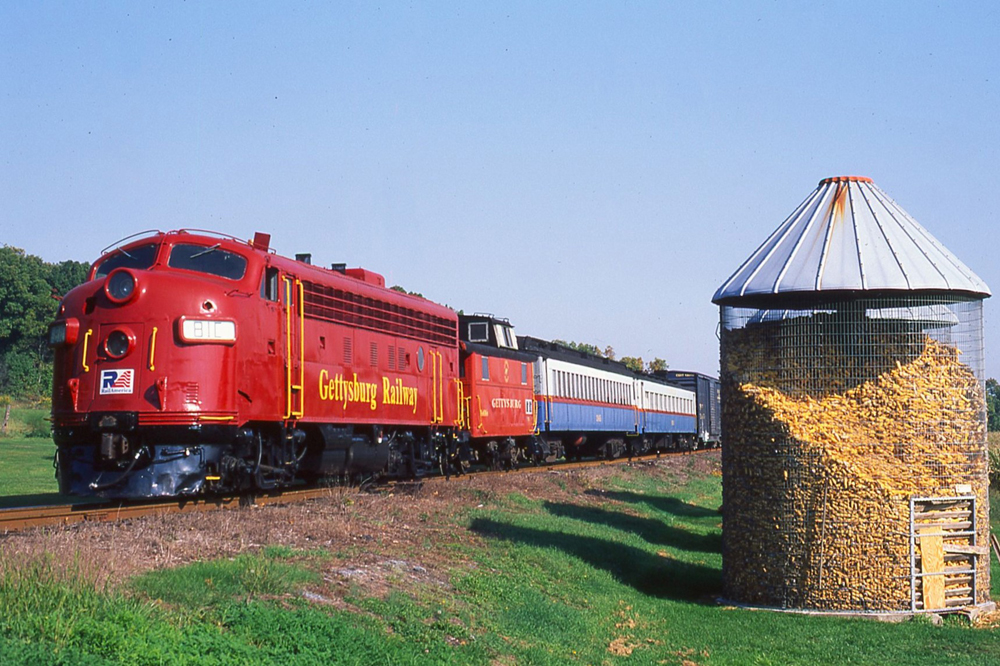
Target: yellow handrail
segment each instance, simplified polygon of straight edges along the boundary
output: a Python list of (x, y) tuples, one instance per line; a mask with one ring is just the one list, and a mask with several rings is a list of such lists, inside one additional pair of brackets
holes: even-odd
[[(304, 326), (304, 286), (300, 280), (285, 276), (284, 280), (286, 287), (286, 385), (287, 393), (284, 419), (301, 417), (304, 413), (304, 338), (303, 334)], [(299, 370), (298, 384), (293, 383), (293, 350), (292, 341), (295, 321), (294, 316), (298, 316), (298, 353), (300, 365)], [(293, 394), (295, 390), (299, 392), (299, 404), (297, 410), (293, 408)], [(291, 300), (297, 298), (294, 310), (294, 315)]]
[(85, 373), (89, 372), (89, 367), (87, 364), (87, 356), (89, 339), (93, 332), (92, 329), (88, 329), (85, 335), (84, 340), (82, 358), (81, 362), (83, 370)]
[(432, 417), (431, 422), (432, 424), (437, 422), (437, 392), (436, 388), (437, 382), (437, 366), (434, 354), (434, 351), (429, 349), (428, 353), (432, 368)]
[(154, 372), (155, 368), (154, 360), (155, 358), (155, 350), (156, 340), (158, 328), (154, 326), (152, 332), (150, 344), (149, 363), (149, 370)]
[(292, 280), (288, 277), (284, 275), (283, 280), (285, 284), (285, 301), (284, 305), (286, 312), (286, 375), (285, 379), (286, 387), (286, 407), (283, 419), (286, 420), (290, 418), (292, 413), (292, 313), (290, 300), (291, 296), (290, 290), (292, 285)]
[(462, 403), (464, 398), (464, 387), (460, 379), (453, 379), (456, 385), (457, 410), (456, 412), (455, 425), (465, 429), (466, 424), (462, 407)]
[(298, 299), (297, 308), (299, 319), (298, 337), (299, 345), (299, 358), (300, 362), (299, 381), (298, 386), (292, 387), (299, 391), (299, 403), (298, 410), (293, 412), (293, 416), (300, 417), (304, 416), (304, 371), (305, 367), (304, 356), (304, 286), (301, 280), (296, 279), (296, 283)]
[(438, 384), (439, 398), (438, 403), (440, 412), (437, 416), (437, 422), (441, 424), (444, 420), (444, 397), (445, 387), (443, 371), (443, 354), (440, 352), (436, 352), (438, 367), (438, 373), (439, 379)]

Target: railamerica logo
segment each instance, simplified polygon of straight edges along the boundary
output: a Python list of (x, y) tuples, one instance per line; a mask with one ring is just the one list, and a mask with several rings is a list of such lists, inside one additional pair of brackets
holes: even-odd
[(124, 369), (122, 370), (102, 370), (100, 380), (100, 395), (117, 394), (131, 394), (133, 390), (134, 369)]

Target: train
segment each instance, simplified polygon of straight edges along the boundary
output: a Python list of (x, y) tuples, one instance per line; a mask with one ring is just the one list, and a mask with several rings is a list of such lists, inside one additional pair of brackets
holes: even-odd
[(191, 496), (271, 490), (325, 479), (418, 478), (431, 474), (460, 474), (477, 467), (500, 469), (585, 457), (613, 458), (669, 449), (719, 445), (717, 379), (696, 373), (650, 375), (632, 372), (622, 364), (529, 336), (516, 336), (509, 320), (486, 314), (465, 315), (416, 295), (386, 287), (384, 277), (368, 269), (314, 265), (308, 253), (285, 258), (270, 248), (270, 235), (258, 232), (248, 241), (209, 230), (141, 232), (106, 248), (91, 267), (86, 281), (63, 296), (48, 335), (54, 354), (52, 425), (59, 488), (62, 494), (122, 499)]

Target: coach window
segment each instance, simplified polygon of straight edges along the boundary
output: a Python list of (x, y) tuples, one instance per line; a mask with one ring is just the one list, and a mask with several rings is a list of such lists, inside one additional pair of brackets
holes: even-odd
[(522, 374), (521, 381), (522, 385), (527, 385), (528, 381), (528, 367), (526, 363), (521, 363)]
[(485, 382), (489, 380), (489, 358), (484, 356), (482, 359), (482, 378)]

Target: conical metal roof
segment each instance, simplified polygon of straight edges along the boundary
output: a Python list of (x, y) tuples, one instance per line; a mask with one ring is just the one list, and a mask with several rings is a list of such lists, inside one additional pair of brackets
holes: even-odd
[(718, 290), (712, 299), (716, 304), (755, 307), (796, 300), (814, 300), (845, 296), (851, 298), (906, 292), (937, 293), (945, 292), (984, 298), (991, 295), (988, 286), (868, 178), (855, 176), (824, 178), (816, 189)]

